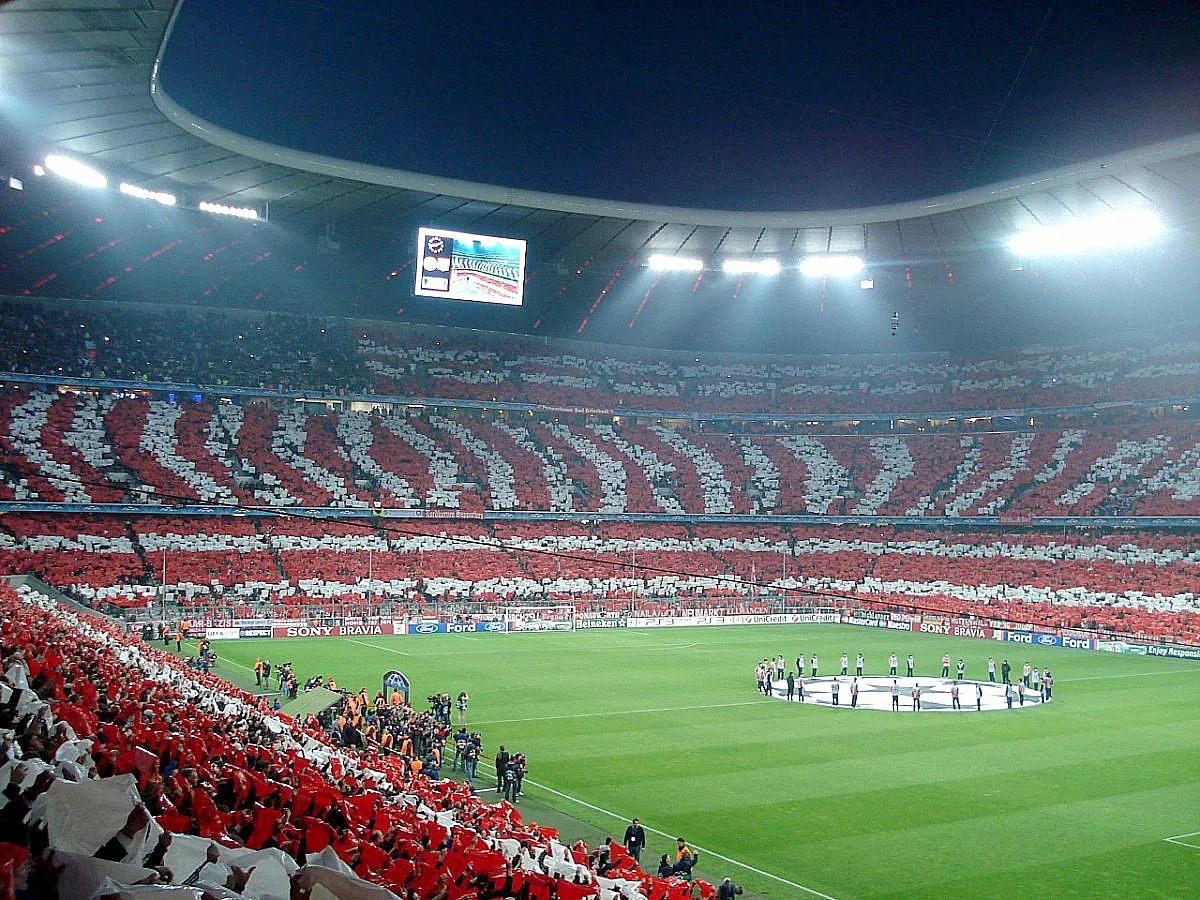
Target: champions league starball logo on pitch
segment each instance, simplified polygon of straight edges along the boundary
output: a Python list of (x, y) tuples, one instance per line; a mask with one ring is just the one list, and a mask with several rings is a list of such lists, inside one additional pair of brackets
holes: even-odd
[[(1021, 687), (1016, 683), (1007, 686), (1001, 683), (972, 681), (935, 677), (914, 677), (867, 675), (857, 678), (859, 693), (855, 710), (914, 712), (913, 690), (919, 688), (919, 712), (984, 712), (1030, 708), (1043, 704), (1039, 689)], [(838, 701), (834, 703), (834, 676), (803, 678), (803, 700), (800, 695), (800, 683), (797, 679), (792, 702), (852, 709), (854, 676), (836, 676)], [(787, 686), (785, 680), (773, 680), (772, 698), (787, 701)], [(960, 708), (953, 708), (953, 688), (957, 682)], [(893, 708), (893, 686), (899, 701)], [(1009, 701), (1007, 690), (1011, 690), (1011, 707)]]

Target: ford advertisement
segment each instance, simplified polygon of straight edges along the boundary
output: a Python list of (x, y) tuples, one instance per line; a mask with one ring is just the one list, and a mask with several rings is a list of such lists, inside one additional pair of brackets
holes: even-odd
[(500, 621), (472, 622), (451, 622), (428, 620), (408, 623), (408, 635), (450, 634), (503, 633), (507, 631), (507, 623)]

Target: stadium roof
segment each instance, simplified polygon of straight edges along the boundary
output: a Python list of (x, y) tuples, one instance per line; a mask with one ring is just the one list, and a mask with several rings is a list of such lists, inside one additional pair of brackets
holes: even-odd
[[(1003, 183), (919, 201), (856, 209), (760, 213), (650, 206), (528, 191), (406, 172), (310, 154), (248, 138), (193, 116), (166, 94), (157, 78), (159, 62), (181, 4), (158, 0), (16, 0), (0, 16), (0, 64), (4, 73), (7, 114), (19, 124), (27, 122), (46, 144), (128, 172), (150, 189), (201, 190), (206, 198), (239, 205), (269, 206), (272, 219), (336, 221), (349, 217), (388, 217), (419, 209), (422, 216), (455, 223), (486, 222), (494, 229), (501, 223), (547, 216), (610, 220), (591, 240), (616, 240), (653, 251), (702, 253), (719, 243), (723, 252), (847, 252), (915, 256), (992, 245), (1032, 222), (1051, 224), (1115, 207), (1153, 204), (1172, 222), (1194, 223), (1200, 195), (1200, 134)], [(585, 230), (562, 226), (561, 234), (573, 235)]]
[[(685, 348), (788, 352), (799, 338), (810, 353), (882, 350), (888, 316), (903, 311), (901, 339), (892, 350), (1071, 342), (1108, 331), (1195, 317), (1193, 274), (1200, 265), (1200, 133), (1001, 183), (912, 202), (822, 211), (751, 212), (642, 205), (449, 179), (322, 156), (253, 139), (192, 115), (163, 90), (157, 72), (181, 6), (173, 0), (14, 0), (0, 11), (0, 114), (9, 122), (10, 156), (28, 166), (51, 151), (77, 156), (116, 178), (179, 195), (184, 206), (204, 200), (268, 210), (271, 223), (294, 235), (312, 235), (331, 222), (351, 238), (336, 283), (355, 306), (345, 314), (458, 324), (481, 328)], [(501, 314), (480, 305), (412, 300), (403, 263), (414, 258), (407, 234), (429, 225), (529, 239), (532, 277), (524, 308)], [(1131, 207), (1157, 209), (1174, 237), (1146, 255), (1106, 266), (1104, 257), (1046, 271), (1022, 268), (1005, 244), (1013, 232)], [(685, 276), (646, 280), (636, 274), (653, 253), (694, 257), (777, 256), (791, 261), (813, 253), (854, 254), (865, 258), (875, 285), (870, 304), (842, 296), (826, 315), (825, 288), (786, 278), (774, 287), (742, 286), (736, 277), (696, 280)], [(271, 293), (289, 310), (312, 313), (292, 281)], [(104, 295), (150, 301), (161, 291), (143, 295), (126, 288)], [(243, 302), (232, 289), (220, 295), (233, 307)], [(263, 286), (243, 282), (247, 298)], [(68, 291), (66, 278), (51, 283)]]

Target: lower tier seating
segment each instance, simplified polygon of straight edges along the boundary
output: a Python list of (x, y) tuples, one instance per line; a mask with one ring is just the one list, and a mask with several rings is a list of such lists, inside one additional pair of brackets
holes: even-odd
[(195, 617), (302, 617), (357, 614), (388, 615), (418, 614), (453, 604), (481, 607), (546, 602), (592, 608), (704, 604), (736, 605), (768, 596), (784, 603), (871, 601), (1064, 627), (1083, 627), (1200, 643), (1200, 546), (1190, 534), (1120, 531), (1113, 534), (866, 527), (543, 523), (488, 524), (470, 521), (329, 523), (298, 519), (202, 518), (9, 515), (0, 519), (0, 573), (31, 573), (93, 607), (120, 607), (143, 616), (166, 603)]
[(711, 884), (646, 876), (616, 847), (602, 877), (588, 864), (596, 860), (585, 845), (563, 846), (552, 829), (524, 823), (510, 804), (482, 802), (466, 785), (430, 779), (404, 756), (335, 747), (312, 722), (298, 723), (269, 712), (262, 701), (149, 646), (101, 618), (71, 610), (27, 588), (0, 587), (0, 642), (3, 656), (0, 683), (0, 776), (7, 801), (0, 813), (0, 895), (75, 898), (145, 896), (148, 889), (186, 898), (391, 897), (467, 900), (497, 897), (658, 900), (715, 895)]

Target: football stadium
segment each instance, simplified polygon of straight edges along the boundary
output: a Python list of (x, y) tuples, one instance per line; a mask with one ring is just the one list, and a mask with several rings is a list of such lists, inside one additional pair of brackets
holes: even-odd
[(684, 898), (1197, 897), (1200, 885), (1200, 21), (1192, 3), (1091, 7), (1060, 3), (609, 8), (207, 0), (14, 0), (0, 7), (0, 782), (0, 900), (172, 897), (266, 900), (680, 900)]

